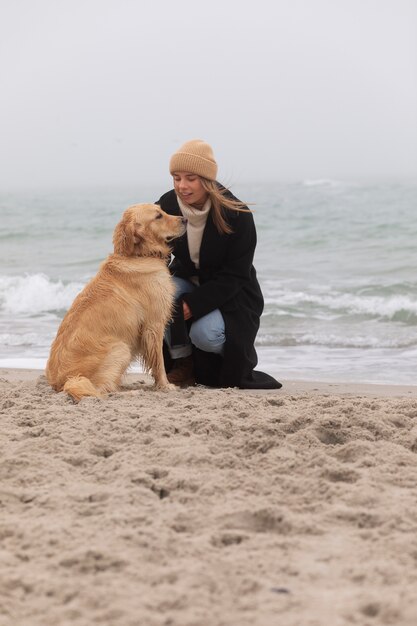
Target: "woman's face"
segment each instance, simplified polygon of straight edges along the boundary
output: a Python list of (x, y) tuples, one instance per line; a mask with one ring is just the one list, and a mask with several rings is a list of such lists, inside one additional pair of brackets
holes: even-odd
[(200, 177), (195, 174), (187, 172), (176, 172), (173, 174), (174, 188), (177, 194), (183, 202), (196, 208), (202, 208), (207, 199), (208, 195), (202, 184)]

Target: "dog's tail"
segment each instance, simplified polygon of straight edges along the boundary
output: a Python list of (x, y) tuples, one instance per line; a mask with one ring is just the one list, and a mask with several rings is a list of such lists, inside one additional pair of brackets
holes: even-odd
[(81, 375), (68, 378), (64, 385), (63, 390), (70, 395), (77, 401), (81, 400), (84, 396), (91, 396), (100, 398), (103, 395), (100, 392), (89, 379)]

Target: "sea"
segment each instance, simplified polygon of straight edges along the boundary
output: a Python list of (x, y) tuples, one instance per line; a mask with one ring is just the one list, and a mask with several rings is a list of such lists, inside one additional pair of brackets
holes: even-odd
[[(232, 192), (251, 206), (257, 229), (258, 243), (254, 261), (265, 300), (265, 306), (256, 343), (260, 368), (281, 379), (388, 384), (415, 384), (417, 367), (417, 181), (397, 182), (344, 181), (321, 179), (231, 186)], [(155, 185), (126, 187), (32, 190), (0, 192), (0, 367), (43, 369), (60, 322), (76, 296), (97, 270), (101, 262), (112, 250), (112, 232), (125, 208), (139, 202), (154, 202), (168, 189)]]

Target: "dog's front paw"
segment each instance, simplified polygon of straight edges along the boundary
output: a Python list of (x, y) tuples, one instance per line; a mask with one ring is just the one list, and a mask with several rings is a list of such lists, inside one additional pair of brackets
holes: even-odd
[(163, 384), (159, 383), (160, 384), (156, 383), (155, 385), (155, 389), (159, 391), (173, 391), (178, 389), (179, 388), (175, 385), (171, 383), (168, 382)]

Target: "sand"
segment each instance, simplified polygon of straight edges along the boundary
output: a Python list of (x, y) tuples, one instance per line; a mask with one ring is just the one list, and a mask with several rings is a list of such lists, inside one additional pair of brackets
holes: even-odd
[(40, 371), (0, 370), (0, 626), (222, 626), (307, 626), (378, 625), (414, 626), (417, 622), (417, 388), (289, 382), (280, 391), (258, 392), (196, 388), (168, 393), (153, 391), (146, 376), (129, 376), (125, 388), (103, 400), (85, 399), (77, 405), (66, 396), (52, 391)]

